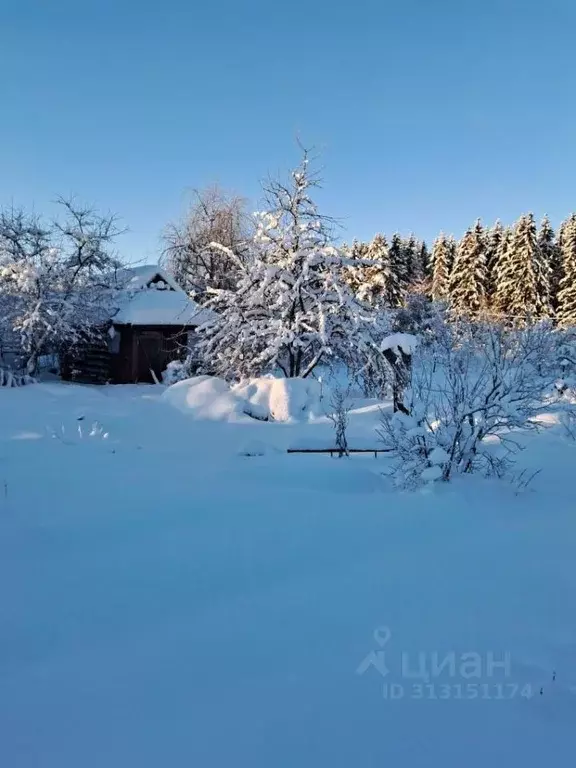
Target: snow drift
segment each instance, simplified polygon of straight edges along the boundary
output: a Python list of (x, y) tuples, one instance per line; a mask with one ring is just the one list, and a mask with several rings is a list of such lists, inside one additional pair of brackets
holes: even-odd
[(288, 422), (306, 420), (324, 413), (323, 404), (327, 399), (322, 393), (321, 385), (316, 380), (296, 378), (291, 379), (267, 377), (251, 379), (231, 387), (227, 382), (220, 378), (208, 376), (198, 376), (177, 383), (169, 387), (163, 394), (163, 399), (174, 407), (198, 419), (235, 421), (244, 416), (266, 421)]
[(243, 407), (244, 403), (232, 392), (227, 382), (220, 378), (204, 375), (181, 381), (167, 388), (162, 395), (162, 399), (175, 408), (200, 420), (220, 420), (231, 421), (236, 420), (243, 415), (244, 411)]
[(305, 420), (323, 413), (322, 404), (322, 392), (320, 384), (315, 379), (262, 377), (251, 379), (234, 387), (233, 391), (240, 397), (246, 400), (248, 404), (247, 412), (254, 413), (257, 419), (265, 417), (270, 420), (283, 422)]

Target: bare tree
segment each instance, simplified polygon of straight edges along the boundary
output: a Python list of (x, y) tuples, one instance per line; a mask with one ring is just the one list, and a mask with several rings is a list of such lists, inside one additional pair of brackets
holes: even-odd
[(104, 317), (118, 262), (110, 247), (114, 239), (122, 232), (114, 215), (99, 215), (94, 209), (81, 206), (74, 202), (61, 199), (57, 202), (63, 207), (63, 216), (56, 221), (44, 223), (36, 216), (14, 209), (0, 212), (0, 304), (3, 334), (14, 333), (24, 357), (26, 372), (31, 375), (37, 372), (40, 356), (48, 352), (59, 351), (93, 334)]
[(52, 230), (56, 246), (67, 260), (68, 265), (86, 280), (92, 278), (98, 280), (103, 275), (107, 277), (111, 271), (120, 268), (120, 263), (111, 248), (117, 237), (127, 231), (120, 226), (118, 217), (113, 214), (102, 215), (93, 208), (79, 204), (76, 200), (60, 197), (57, 201), (63, 211), (64, 217), (54, 221)]
[[(238, 275), (238, 267), (234, 260), (230, 259), (224, 249), (228, 249), (242, 259), (251, 236), (251, 223), (246, 211), (246, 202), (244, 198), (224, 191), (216, 185), (200, 190), (194, 190), (194, 202), (182, 220), (168, 224), (163, 234), (163, 251), (161, 260), (184, 288), (202, 302), (210, 289), (234, 290)], [(212, 243), (217, 243), (225, 248), (214, 248)]]

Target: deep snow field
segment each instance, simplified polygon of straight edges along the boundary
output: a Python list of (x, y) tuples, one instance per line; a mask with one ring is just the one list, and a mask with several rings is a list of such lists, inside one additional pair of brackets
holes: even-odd
[[(5, 768), (229, 768), (303, 768), (575, 766), (576, 762), (576, 449), (551, 417), (543, 433), (527, 436), (521, 465), (542, 470), (524, 494), (502, 481), (468, 478), (414, 493), (392, 491), (382, 472), (387, 460), (364, 455), (345, 459), (285, 453), (286, 446), (330, 439), (332, 425), (321, 419), (305, 424), (196, 420), (161, 398), (161, 386), (88, 387), (48, 383), (0, 391), (0, 767)], [(372, 442), (379, 406), (365, 402), (351, 414), (350, 444)]]

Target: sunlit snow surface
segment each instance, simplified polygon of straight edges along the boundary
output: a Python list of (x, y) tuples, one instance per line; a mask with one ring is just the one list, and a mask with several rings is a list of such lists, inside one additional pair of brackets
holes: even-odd
[[(9, 768), (150, 768), (166, 767), (339, 768), (440, 766), (447, 768), (574, 766), (576, 712), (576, 506), (573, 496), (576, 448), (552, 421), (542, 434), (528, 436), (521, 466), (541, 470), (529, 491), (519, 496), (505, 483), (470, 478), (414, 494), (392, 492), (382, 473), (387, 461), (368, 456), (345, 459), (284, 453), (287, 445), (329, 442), (332, 432), (327, 420), (287, 424), (193, 420), (160, 398), (161, 387), (87, 387), (47, 383), (0, 392), (0, 765)], [(372, 443), (379, 405), (363, 400), (351, 415), (350, 443)], [(420, 674), (444, 659), (447, 663), (427, 679)], [(247, 456), (246, 444), (263, 446), (262, 455)]]

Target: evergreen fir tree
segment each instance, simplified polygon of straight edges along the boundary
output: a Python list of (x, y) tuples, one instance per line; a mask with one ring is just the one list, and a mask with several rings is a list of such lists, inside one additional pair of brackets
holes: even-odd
[(510, 287), (510, 300), (507, 313), (514, 320), (521, 320), (527, 318), (547, 317), (551, 315), (549, 270), (538, 243), (537, 230), (533, 214), (529, 213), (520, 217), (514, 228), (511, 245), (509, 267), (506, 279), (512, 283)]
[[(434, 248), (436, 241), (440, 238), (436, 238), (433, 242), (432, 249), (428, 253), (428, 258), (425, 272), (427, 277), (432, 281), (434, 269), (434, 259), (435, 255), (434, 252)], [(445, 233), (441, 232), (439, 236), (440, 237)]]
[(502, 241), (504, 229), (499, 219), (487, 233), (486, 240), (486, 267), (487, 277), (486, 290), (488, 303), (494, 294), (496, 289), (496, 282), (495, 277), (498, 255), (501, 241)]
[(386, 253), (387, 258), (384, 277), (385, 282), (383, 298), (385, 306), (393, 308), (402, 306), (404, 299), (404, 292), (400, 277), (401, 271), (393, 261), (394, 253), (387, 244)]
[(420, 260), (420, 246), (413, 233), (408, 238), (403, 241), (404, 261), (406, 272), (406, 283), (408, 287), (419, 282), (423, 279), (423, 266)]
[(449, 292), (450, 272), (452, 256), (449, 240), (442, 231), (433, 246), (431, 262), (432, 264), (432, 286), (431, 291), (432, 299), (436, 301), (446, 299)]
[(512, 230), (509, 228), (504, 228), (496, 254), (492, 272), (492, 281), (493, 291), (490, 303), (491, 308), (497, 315), (507, 315), (512, 301), (512, 294), (514, 287), (512, 257)]
[(431, 272), (429, 268), (430, 264), (430, 256), (427, 245), (425, 241), (421, 241), (419, 245), (419, 255), (418, 259), (419, 263), (419, 267), (421, 275), (421, 279), (425, 280), (431, 278)]
[(561, 253), (562, 253), (565, 232), (570, 222), (570, 217), (561, 222), (560, 226), (559, 226), (557, 239), (556, 241)]
[(402, 301), (409, 284), (409, 267), (406, 261), (406, 249), (399, 233), (395, 233), (392, 237), (389, 248), (389, 253), (391, 269), (396, 278), (398, 284), (400, 296)]
[(343, 269), (343, 280), (353, 291), (357, 295), (363, 281), (365, 268), (361, 263), (367, 256), (369, 244), (354, 239), (351, 246), (344, 244), (342, 250), (348, 260), (348, 264)]
[(566, 233), (570, 226), (572, 216), (568, 216), (565, 220), (562, 221), (558, 229), (556, 241), (558, 252), (559, 265), (557, 270), (551, 277), (552, 283), (556, 285), (556, 291), (554, 297), (556, 302), (555, 307), (558, 305), (558, 296), (560, 289), (560, 284), (564, 275), (564, 244), (566, 241)]
[(456, 240), (452, 234), (448, 236), (447, 240), (449, 252), (449, 265), (448, 267), (450, 275), (455, 261), (457, 250), (458, 245)]
[(372, 263), (368, 266), (363, 266), (358, 269), (360, 276), (357, 295), (360, 300), (371, 306), (380, 306), (384, 303), (386, 288), (391, 279), (390, 261), (387, 240), (382, 234), (377, 234), (367, 247), (363, 258)]
[(354, 239), (350, 251), (351, 258), (356, 260), (360, 260), (365, 259), (369, 249), (369, 244), (365, 242)]
[(562, 227), (562, 268), (563, 274), (559, 286), (557, 316), (558, 324), (562, 327), (576, 326), (576, 214), (572, 214)]
[(456, 312), (464, 314), (471, 313), (477, 313), (485, 307), (486, 268), (485, 245), (485, 234), (479, 219), (473, 228), (469, 228), (458, 245), (449, 283), (449, 295), (451, 306)]
[(359, 300), (371, 306), (380, 307), (398, 307), (402, 304), (403, 296), (403, 291), (400, 283), (398, 265), (393, 264), (390, 249), (384, 235), (378, 233), (368, 247), (364, 258), (373, 264), (364, 268), (358, 294)]
[(538, 235), (538, 244), (542, 253), (542, 257), (547, 267), (549, 275), (549, 284), (550, 304), (554, 310), (557, 306), (557, 298), (560, 282), (562, 275), (562, 256), (560, 247), (555, 240), (555, 234), (548, 217), (549, 216), (545, 216), (541, 223)]

